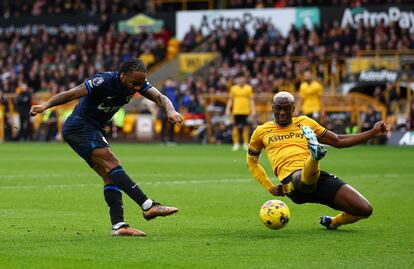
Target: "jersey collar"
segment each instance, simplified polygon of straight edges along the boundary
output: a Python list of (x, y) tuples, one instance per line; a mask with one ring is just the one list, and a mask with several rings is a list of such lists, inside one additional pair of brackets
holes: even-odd
[(280, 125), (274, 120), (272, 122), (277, 126), (281, 128), (285, 128), (291, 126), (293, 123), (293, 118), (291, 122), (289, 125), (284, 126)]

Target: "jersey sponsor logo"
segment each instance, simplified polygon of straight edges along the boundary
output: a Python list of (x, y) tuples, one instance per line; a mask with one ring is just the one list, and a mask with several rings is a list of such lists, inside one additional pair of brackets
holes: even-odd
[(106, 107), (105, 108), (104, 103), (101, 103), (97, 108), (97, 109), (107, 113), (110, 112), (114, 112), (120, 109), (123, 106)]
[(92, 82), (93, 86), (98, 86), (102, 84), (104, 80), (104, 78), (99, 76), (94, 78), (93, 78)]
[(279, 141), (287, 139), (291, 139), (296, 138), (303, 139), (304, 136), (302, 132), (291, 132), (286, 134), (280, 135), (275, 135), (271, 136), (268, 138), (268, 142), (269, 144), (273, 142)]
[(116, 96), (108, 96), (107, 98), (108, 100), (116, 98)]

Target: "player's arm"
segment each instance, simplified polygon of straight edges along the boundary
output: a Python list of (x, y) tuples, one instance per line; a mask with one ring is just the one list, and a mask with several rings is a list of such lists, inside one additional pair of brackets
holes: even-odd
[(249, 148), (247, 155), (247, 163), (248, 169), (252, 176), (269, 192), (273, 195), (276, 196), (283, 196), (284, 194), (282, 190), (281, 185), (277, 186), (274, 185), (271, 181), (267, 175), (265, 170), (264, 169), (259, 163), (260, 152), (253, 151), (253, 150)]
[(67, 91), (62, 92), (52, 97), (47, 101), (44, 103), (39, 105), (35, 105), (31, 107), (30, 114), (31, 116), (35, 116), (36, 114), (41, 113), (50, 108), (67, 103), (75, 99), (77, 99), (87, 95), (88, 91), (85, 85), (86, 84), (81, 84)]
[(339, 135), (332, 132), (328, 130), (323, 136), (318, 139), (320, 143), (327, 144), (337, 148), (341, 148), (350, 147), (361, 143), (373, 138), (379, 134), (383, 134), (387, 132), (388, 128), (386, 124), (382, 121), (378, 121), (371, 130), (366, 131), (358, 134), (350, 135)]
[(168, 120), (173, 123), (177, 124), (181, 124), (183, 121), (183, 117), (176, 111), (175, 110), (171, 102), (168, 98), (168, 97), (160, 93), (155, 87), (151, 87), (143, 93), (141, 94), (145, 97), (154, 102), (162, 109), (167, 113)]
[(230, 96), (228, 100), (226, 105), (225, 114), (229, 116), (231, 115), (231, 110), (233, 103), (233, 98)]

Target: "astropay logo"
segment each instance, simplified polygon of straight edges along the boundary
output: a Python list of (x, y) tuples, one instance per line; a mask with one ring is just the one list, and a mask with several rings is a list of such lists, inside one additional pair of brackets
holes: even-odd
[(397, 7), (390, 7), (383, 11), (370, 11), (365, 8), (346, 8), (342, 17), (341, 26), (344, 27), (348, 24), (352, 26), (353, 28), (357, 28), (361, 23), (365, 26), (369, 26), (373, 27), (377, 25), (380, 21), (383, 21), (385, 25), (389, 25), (392, 22), (397, 22), (400, 28), (406, 29), (410, 29), (410, 31), (414, 31), (414, 12), (401, 10)]

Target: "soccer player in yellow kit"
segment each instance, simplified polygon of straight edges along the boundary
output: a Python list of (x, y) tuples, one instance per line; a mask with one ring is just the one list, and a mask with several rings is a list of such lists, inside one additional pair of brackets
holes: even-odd
[(240, 145), (240, 130), (242, 130), (243, 143), (243, 147), (247, 150), (248, 146), (248, 141), (250, 133), (250, 128), (247, 122), (248, 116), (252, 115), (253, 123), (255, 119), (255, 106), (253, 98), (253, 91), (252, 86), (246, 83), (246, 79), (243, 75), (239, 79), (238, 83), (230, 88), (230, 97), (226, 107), (226, 115), (233, 115), (233, 127), (232, 132), (233, 146), (232, 150), (235, 151), (239, 149)]
[[(334, 217), (326, 216), (320, 217), (320, 223), (328, 229), (335, 229), (344, 224), (349, 224), (370, 216), (373, 210), (367, 199), (352, 187), (333, 175), (320, 170), (319, 162), (325, 155), (326, 151), (319, 143), (330, 145), (337, 148), (351, 147), (372, 138), (378, 134), (385, 133), (388, 127), (381, 121), (377, 122), (371, 130), (353, 135), (338, 135), (326, 129), (307, 116), (292, 117), (295, 107), (293, 95), (287, 92), (278, 92), (273, 99), (273, 111), (275, 120), (267, 122), (257, 127), (253, 133), (250, 142), (247, 157), (247, 161), (249, 170), (256, 180), (268, 191), (275, 196), (287, 196), (296, 204), (309, 203), (320, 203), (343, 212)], [(262, 150), (265, 151), (275, 174), (282, 183), (276, 186), (271, 181), (263, 168), (259, 163), (259, 157)]]
[(309, 71), (304, 71), (304, 82), (300, 86), (299, 92), (300, 100), (301, 105), (300, 106), (303, 114), (314, 119), (318, 119), (319, 117), (321, 106), (321, 97), (323, 93), (323, 86), (316, 80), (312, 80), (312, 73)]

